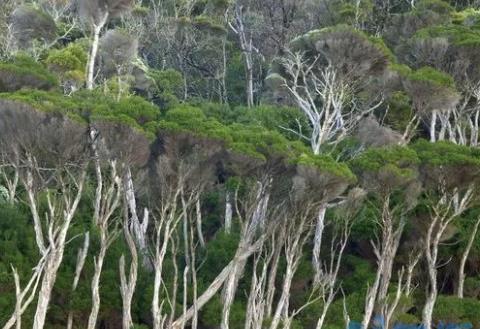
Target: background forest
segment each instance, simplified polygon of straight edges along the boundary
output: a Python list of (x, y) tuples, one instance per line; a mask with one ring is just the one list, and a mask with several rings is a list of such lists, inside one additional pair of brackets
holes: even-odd
[(4, 0), (0, 3), (0, 324), (2, 328), (244, 329), (435, 328), (443, 328), (446, 322), (480, 329), (480, 149), (480, 2), (470, 0)]

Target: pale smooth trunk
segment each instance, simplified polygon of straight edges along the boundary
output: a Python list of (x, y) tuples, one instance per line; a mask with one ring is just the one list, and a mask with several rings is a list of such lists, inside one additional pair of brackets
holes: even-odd
[(322, 205), (319, 210), (315, 230), (314, 240), (313, 257), (313, 264), (315, 272), (314, 283), (318, 283), (322, 274), (322, 266), (320, 256), (322, 241), (323, 232), (325, 227), (325, 219), (326, 207)]

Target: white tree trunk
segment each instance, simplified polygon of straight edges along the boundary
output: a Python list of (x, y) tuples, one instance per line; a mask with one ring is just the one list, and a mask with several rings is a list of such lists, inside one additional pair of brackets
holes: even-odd
[(375, 303), (377, 299), (377, 295), (381, 277), (381, 273), (383, 270), (383, 264), (380, 262), (378, 265), (377, 273), (373, 284), (367, 291), (367, 295), (366, 295), (364, 315), (362, 322), (362, 329), (368, 329), (375, 306)]
[(437, 115), (437, 111), (435, 110), (433, 110), (431, 116), (431, 120), (429, 130), (430, 128), (430, 140), (431, 142), (435, 142), (436, 140), (436, 129)]
[(133, 228), (134, 235), (139, 247), (141, 252), (145, 254), (147, 250), (146, 234), (149, 222), (149, 212), (147, 208), (144, 209), (144, 214), (142, 222), (140, 222), (137, 210), (134, 185), (130, 168), (127, 168), (126, 171), (124, 184), (125, 190), (125, 196), (126, 200), (130, 213), (130, 222)]
[(314, 283), (318, 283), (322, 275), (322, 271), (321, 254), (320, 256), (322, 241), (323, 233), (325, 226), (325, 218), (326, 208), (323, 204), (319, 210), (317, 219), (316, 224), (314, 237), (313, 260), (313, 264), (315, 272)]
[(92, 90), (94, 86), (95, 72), (95, 67), (96, 59), (98, 51), (100, 34), (108, 19), (108, 13), (105, 13), (101, 20), (98, 24), (93, 24), (93, 36), (92, 43), (87, 65), (87, 77), (86, 86), (88, 90)]
[[(51, 201), (49, 195), (47, 195), (49, 210), (47, 216), (49, 219), (48, 235), (49, 247), (42, 253), (45, 258), (45, 263), (44, 274), (37, 302), (37, 306), (34, 318), (33, 329), (43, 329), (50, 300), (57, 273), (63, 259), (65, 244), (68, 231), (79, 204), (83, 190), (87, 170), (83, 169), (81, 176), (75, 183), (77, 189), (73, 200), (66, 196), (72, 191), (62, 190), (63, 197), (64, 209), (61, 215), (57, 214), (54, 204)], [(31, 200), (30, 208), (36, 210), (36, 202), (34, 196), (28, 198)], [(54, 223), (59, 219), (55, 216), (63, 216), (60, 220), (62, 224)], [(42, 242), (43, 244), (43, 237), (40, 237)], [(38, 216), (37, 212), (34, 216)]]
[(458, 278), (457, 297), (459, 298), (463, 298), (464, 296), (464, 284), (466, 275), (465, 274), (465, 269), (466, 263), (472, 247), (480, 225), (480, 217), (478, 217), (476, 222), (472, 230), (466, 247), (462, 255), (459, 267)]
[(224, 288), (222, 294), (222, 300), (223, 308), (222, 312), (221, 329), (229, 329), (230, 310), (232, 305), (234, 301), (235, 295), (241, 275), (243, 275), (244, 270), (246, 263), (246, 259), (242, 261), (235, 264), (230, 272), (228, 277), (224, 284)]
[(195, 220), (198, 240), (200, 244), (204, 249), (205, 245), (205, 240), (203, 234), (202, 225), (203, 227), (202, 220), (202, 213), (201, 208), (200, 197), (201, 196), (197, 195), (195, 207), (196, 217), (196, 222)]
[(224, 221), (225, 231), (228, 235), (229, 234), (231, 233), (232, 225), (232, 218), (233, 214), (231, 196), (231, 192), (227, 191), (226, 190), (225, 203), (225, 219)]
[(238, 257), (235, 257), (220, 273), (213, 281), (205, 291), (201, 294), (190, 308), (176, 320), (172, 323), (172, 328), (175, 329), (181, 328), (183, 326), (194, 316), (195, 312), (199, 311), (207, 302), (211, 300), (229, 277), (234, 268), (236, 267), (239, 262), (242, 262), (251, 256), (255, 252), (259, 249), (259, 245), (258, 243), (241, 252), (237, 253)]
[(47, 257), (47, 261), (45, 267), (44, 275), (41, 283), (41, 287), (38, 298), (36, 312), (34, 318), (33, 329), (42, 329), (44, 328), (46, 316), (54, 284), (55, 283), (58, 270), (63, 258), (64, 248), (63, 244), (58, 250), (54, 250), (50, 251)]
[[(78, 250), (76, 267), (74, 280), (72, 286), (72, 293), (76, 291), (82, 270), (84, 266), (86, 259), (88, 251), (89, 245), (89, 232), (86, 232), (83, 247)], [(73, 323), (73, 313), (71, 309), (68, 314), (67, 323), (67, 329), (72, 329)]]
[(90, 329), (95, 329), (98, 315), (100, 307), (100, 294), (99, 290), (101, 271), (102, 273), (103, 264), (106, 253), (107, 246), (106, 245), (106, 240), (104, 243), (102, 240), (99, 254), (97, 256), (94, 260), (94, 265), (95, 269), (91, 284), (92, 300), (92, 306), (91, 311), (89, 316), (87, 328)]
[(11, 329), (16, 323), (16, 329), (21, 329), (21, 317), (25, 311), (34, 299), (36, 295), (37, 288), (41, 277), (44, 266), (44, 257), (38, 262), (30, 279), (22, 291), (20, 284), (20, 279), (17, 271), (12, 265), (12, 271), (13, 273), (16, 291), (16, 300), (14, 313), (3, 327), (3, 329)]

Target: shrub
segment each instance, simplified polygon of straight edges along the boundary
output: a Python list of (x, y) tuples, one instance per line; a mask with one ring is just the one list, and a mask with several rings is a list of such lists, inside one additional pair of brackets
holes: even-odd
[(25, 55), (18, 55), (11, 60), (4, 62), (0, 62), (0, 92), (10, 92), (29, 88), (36, 89), (49, 90), (57, 85), (57, 80), (42, 64)]
[(435, 321), (440, 321), (454, 323), (463, 323), (467, 322), (472, 323), (473, 327), (478, 327), (480, 324), (480, 313), (477, 311), (480, 307), (480, 303), (478, 300), (471, 298), (466, 298), (460, 299), (454, 296), (439, 296), (435, 305), (433, 317)]

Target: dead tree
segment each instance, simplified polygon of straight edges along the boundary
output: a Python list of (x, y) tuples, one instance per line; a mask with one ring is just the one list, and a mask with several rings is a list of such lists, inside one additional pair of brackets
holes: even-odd
[(425, 141), (419, 141), (414, 146), (421, 161), (421, 177), (426, 190), (426, 204), (428, 211), (428, 224), (423, 243), (428, 277), (428, 285), (425, 302), (422, 312), (422, 322), (426, 329), (432, 328), (432, 316), (438, 293), (438, 283), (439, 251), (441, 243), (445, 238), (445, 233), (447, 229), (459, 216), (463, 214), (475, 204), (476, 198), (476, 185), (478, 181), (478, 156), (472, 149), (450, 143), (429, 143)]
[(124, 236), (130, 251), (131, 258), (128, 279), (125, 269), (125, 258), (123, 253), (119, 261), (120, 284), (120, 288), (122, 299), (122, 329), (130, 329), (133, 325), (131, 313), (131, 305), (137, 282), (138, 262), (138, 255), (137, 250), (130, 227), (128, 223), (128, 213), (127, 215), (128, 208), (124, 206), (124, 222), (123, 226)]
[(99, 215), (95, 220), (95, 224), (99, 230), (100, 238), (100, 249), (97, 255), (94, 259), (94, 273), (91, 284), (92, 298), (92, 307), (88, 322), (88, 329), (95, 329), (97, 318), (100, 306), (100, 294), (99, 290), (100, 284), (100, 279), (104, 261), (107, 251), (110, 246), (118, 236), (118, 231), (112, 221), (115, 219), (115, 212), (119, 207), (121, 203), (122, 189), (121, 180), (118, 174), (115, 161), (110, 161), (110, 177), (104, 179), (102, 175), (98, 176), (99, 171), (101, 174), (101, 168), (96, 169), (98, 180), (106, 179), (102, 185), (105, 185), (105, 189), (96, 190), (101, 193), (100, 198), (97, 194), (96, 200), (100, 199), (100, 209), (94, 213)]
[(29, 281), (23, 289), (21, 288), (19, 275), (15, 267), (12, 266), (12, 271), (14, 279), (15, 285), (15, 289), (16, 299), (14, 312), (10, 318), (7, 322), (2, 328), (5, 329), (9, 329), (16, 325), (16, 329), (21, 329), (21, 319), (22, 315), (34, 299), (36, 295), (37, 289), (42, 276), (44, 265), (45, 258), (42, 257), (34, 269)]
[[(270, 186), (267, 178), (267, 183), (258, 182), (256, 187), (253, 201), (249, 202), (250, 206), (243, 211), (245, 212), (240, 212), (237, 197), (236, 204), (237, 212), (241, 226), (241, 237), (237, 251), (234, 258), (240, 257), (241, 254), (252, 245), (256, 237), (261, 231), (265, 224), (269, 202), (270, 194), (269, 192)], [(231, 270), (223, 288), (222, 294), (223, 308), (221, 325), (222, 329), (229, 329), (229, 323), (230, 310), (233, 303), (240, 278), (243, 274), (247, 258), (245, 258), (241, 261), (236, 262)]]
[(99, 45), (100, 36), (103, 29), (106, 25), (109, 19), (120, 15), (129, 9), (132, 4), (132, 0), (83, 0), (77, 2), (77, 8), (81, 18), (90, 29), (92, 41), (91, 42), (91, 48), (89, 53), (86, 72), (87, 72), (86, 81), (87, 89), (93, 89), (95, 76), (95, 66)]
[(231, 21), (228, 22), (230, 28), (238, 37), (242, 53), (244, 58), (245, 68), (246, 91), (247, 107), (254, 107), (254, 59), (254, 54), (259, 52), (253, 44), (253, 40), (252, 33), (245, 24), (245, 20), (244, 13), (246, 8), (239, 3), (241, 1), (236, 1), (233, 6), (233, 13)]
[[(44, 327), (46, 315), (57, 273), (62, 261), (68, 232), (81, 199), (86, 177), (88, 159), (85, 153), (85, 128), (60, 116), (48, 116), (31, 109), (27, 106), (12, 102), (6, 102), (0, 111), (2, 131), (0, 142), (7, 150), (14, 150), (22, 166), (21, 179), (26, 193), (26, 202), (29, 206), (33, 219), (36, 243), (41, 256), (44, 257), (44, 272), (41, 282), (34, 320), (33, 328), (40, 329)], [(40, 196), (46, 196), (46, 211), (44, 217), (40, 215), (40, 205), (38, 201)]]

